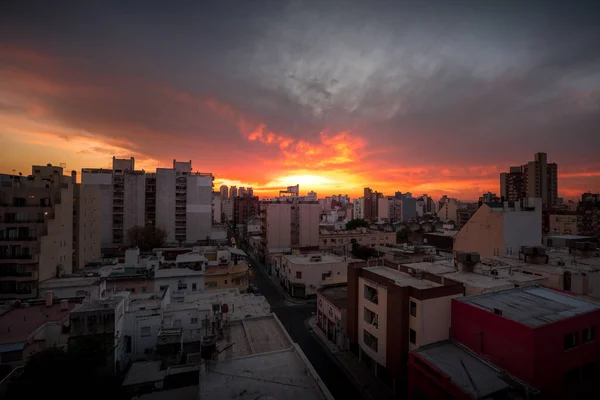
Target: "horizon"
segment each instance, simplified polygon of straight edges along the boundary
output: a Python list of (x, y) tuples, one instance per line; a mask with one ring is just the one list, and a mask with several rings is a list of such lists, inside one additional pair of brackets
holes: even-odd
[(3, 144), (0, 171), (29, 173), (32, 164), (66, 163), (68, 171), (109, 166), (112, 156), (136, 159), (136, 168), (149, 171), (170, 164), (172, 159), (192, 160), (195, 170), (213, 173), (216, 188), (222, 184), (252, 187), (260, 197), (273, 197), (281, 187), (299, 184), (303, 192), (314, 190), (321, 197), (340, 193), (359, 198), (365, 186), (388, 195), (398, 191), (475, 200), (487, 192), (499, 194), (499, 174), (533, 159), (534, 152), (547, 152), (549, 161), (559, 165), (559, 196), (570, 200), (585, 192), (600, 192), (600, 163), (598, 159), (600, 114), (600, 57), (600, 28), (594, 18), (600, 10), (595, 2), (564, 3), (537, 1), (509, 4), (499, 1), (368, 2), (348, 0), (342, 9), (334, 3), (291, 1), (236, 2), (233, 8), (221, 2), (186, 3), (170, 9), (158, 1), (128, 2), (107, 1), (82, 5), (76, 3), (14, 2), (0, 7), (0, 140)]

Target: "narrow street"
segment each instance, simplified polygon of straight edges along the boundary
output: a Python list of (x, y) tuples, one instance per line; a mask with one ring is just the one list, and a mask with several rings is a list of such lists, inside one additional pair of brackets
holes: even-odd
[(361, 394), (337, 363), (332, 360), (323, 346), (314, 335), (310, 332), (305, 324), (306, 319), (310, 317), (312, 313), (316, 312), (316, 305), (312, 304), (302, 305), (287, 305), (284, 299), (272, 282), (257, 268), (265, 268), (259, 265), (259, 261), (251, 258), (250, 283), (256, 286), (271, 305), (272, 310), (277, 316), (285, 327), (293, 340), (300, 346), (325, 384), (336, 399), (360, 398)]

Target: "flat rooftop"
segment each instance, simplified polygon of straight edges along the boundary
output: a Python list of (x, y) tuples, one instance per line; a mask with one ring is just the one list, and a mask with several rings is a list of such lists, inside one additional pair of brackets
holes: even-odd
[(102, 282), (99, 276), (97, 277), (73, 277), (55, 278), (49, 279), (39, 283), (39, 290), (49, 290), (68, 287), (72, 287), (93, 286), (98, 285)]
[(423, 235), (430, 235), (448, 237), (452, 238), (460, 231), (456, 230), (445, 230), (443, 231), (428, 232)]
[(91, 300), (87, 299), (73, 309), (73, 312), (86, 312), (98, 310), (110, 309), (114, 309), (119, 303), (123, 301), (123, 298), (119, 296), (115, 296), (107, 299), (97, 300)]
[(434, 274), (446, 274), (456, 272), (457, 270), (452, 261), (444, 260), (439, 260), (437, 261), (431, 262), (401, 263), (401, 265), (412, 269), (419, 270), (427, 272)]
[[(344, 262), (343, 257), (338, 256), (331, 254), (318, 253), (314, 254), (310, 254), (290, 255), (284, 255), (283, 257), (290, 262), (296, 264), (314, 264), (335, 263), (339, 263)], [(311, 261), (311, 257), (316, 256), (321, 256), (321, 261)]]
[(209, 291), (202, 293), (186, 294), (183, 303), (170, 302), (166, 312), (193, 308), (198, 309), (212, 309), (212, 304), (219, 303), (228, 305), (228, 318), (230, 321), (239, 319), (270, 315), (271, 311), (271, 307), (264, 296), (257, 296), (253, 294), (241, 294), (235, 289), (219, 290)]
[(378, 266), (374, 267), (367, 267), (363, 270), (369, 271), (376, 274), (394, 281), (397, 286), (406, 287), (410, 286), (419, 289), (427, 289), (441, 286), (441, 285), (431, 281), (424, 279), (420, 279), (413, 277), (410, 275), (391, 268), (385, 267)]
[(485, 398), (497, 392), (508, 389), (511, 386), (502, 379), (504, 374), (498, 369), (493, 368), (490, 364), (453, 342), (448, 340), (421, 347), (414, 352), (415, 355), (423, 359), (434, 366), (443, 373), (447, 374), (452, 382), (474, 398)]
[(564, 293), (541, 287), (533, 286), (522, 288), (518, 288), (468, 297), (460, 298), (458, 300), (491, 312), (497, 309), (502, 311), (502, 316), (527, 326), (536, 327), (600, 309), (600, 303), (586, 300)]
[(297, 351), (295, 346), (288, 349), (222, 361), (208, 367), (206, 373), (202, 375), (199, 386), (200, 390), (198, 399), (254, 399), (318, 400), (333, 399), (331, 395), (304, 356)]
[(347, 284), (342, 285), (341, 284), (337, 285), (329, 285), (322, 288), (317, 291), (323, 296), (331, 303), (335, 306), (340, 309), (345, 308), (347, 303), (347, 291), (348, 289)]
[(140, 361), (132, 363), (122, 384), (122, 386), (132, 386), (145, 383), (162, 381), (166, 375), (166, 370), (161, 370), (161, 361)]
[(46, 307), (45, 304), (41, 304), (31, 305), (27, 308), (15, 308), (3, 309), (0, 315), (0, 344), (19, 343), (27, 341), (28, 337), (40, 327), (46, 323), (51, 322), (59, 322), (68, 320), (70, 311), (78, 304), (69, 302), (67, 310), (61, 310), (60, 304), (54, 304), (50, 307)]

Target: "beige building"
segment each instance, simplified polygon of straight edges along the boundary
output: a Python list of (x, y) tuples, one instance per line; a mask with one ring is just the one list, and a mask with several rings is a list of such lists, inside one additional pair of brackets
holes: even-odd
[(289, 251), (293, 248), (298, 249), (316, 249), (319, 245), (320, 206), (318, 202), (312, 201), (302, 200), (296, 197), (286, 198), (282, 197), (274, 202), (262, 203), (261, 208), (262, 236), (261, 247), (264, 253), (277, 253)]
[(457, 199), (453, 198), (446, 198), (445, 201), (437, 213), (438, 218), (442, 221), (457, 221), (457, 215), (459, 208), (459, 203)]
[(63, 169), (49, 164), (45, 166), (32, 166), (32, 175), (25, 177), (16, 176), (9, 179), (4, 179), (0, 191), (0, 299), (18, 299), (35, 298), (39, 296), (38, 283), (42, 281), (72, 272), (73, 233), (73, 187), (70, 177), (63, 176)]
[(205, 277), (204, 291), (223, 289), (237, 289), (242, 293), (248, 291), (249, 279), (248, 281), (249, 270), (247, 263), (243, 262), (235, 265), (221, 266), (210, 266), (206, 268)]
[(350, 254), (352, 244), (354, 239), (358, 245), (371, 247), (392, 245), (396, 243), (396, 236), (394, 232), (387, 232), (370, 230), (365, 228), (360, 228), (350, 231), (333, 231), (321, 230), (319, 237), (319, 248), (322, 250), (329, 250), (341, 254)]
[(576, 215), (551, 214), (549, 217), (549, 234), (567, 234), (576, 235), (578, 234), (577, 221), (578, 219)]
[(347, 281), (347, 262), (345, 258), (329, 254), (302, 254), (298, 255), (284, 255), (282, 258), (279, 276), (282, 283), (291, 296), (301, 298), (316, 296), (318, 290), (323, 286), (338, 283), (342, 283)]
[(482, 258), (495, 256), (517, 254), (522, 246), (537, 246), (542, 244), (542, 204), (539, 198), (530, 198), (513, 203), (505, 202), (501, 205), (483, 204), (455, 236), (453, 251), (458, 252), (478, 252)]
[(102, 223), (100, 210), (101, 192), (98, 187), (82, 185), (75, 182), (75, 178), (73, 175), (73, 247), (74, 251), (73, 262), (73, 271), (85, 268), (87, 263), (101, 258), (101, 225)]

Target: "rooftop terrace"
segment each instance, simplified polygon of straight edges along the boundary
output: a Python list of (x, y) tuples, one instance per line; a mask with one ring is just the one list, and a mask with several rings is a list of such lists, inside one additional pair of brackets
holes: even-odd
[(388, 267), (377, 266), (375, 267), (368, 267), (364, 268), (365, 271), (369, 271), (376, 274), (386, 278), (394, 281), (397, 286), (406, 287), (410, 286), (419, 289), (426, 289), (433, 288), (441, 286), (441, 285), (431, 281), (424, 279), (419, 279), (410, 275)]

